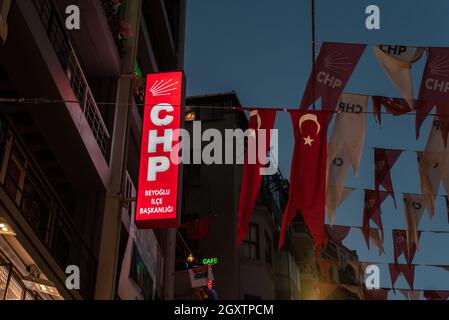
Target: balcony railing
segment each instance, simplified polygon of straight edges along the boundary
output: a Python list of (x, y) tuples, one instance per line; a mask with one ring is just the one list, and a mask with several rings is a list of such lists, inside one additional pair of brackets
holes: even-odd
[(52, 0), (33, 0), (35, 6), (38, 12), (40, 18), (46, 30), (48, 37), (69, 80), (72, 88), (79, 103), (85, 117), (102, 152), (107, 160), (107, 157), (110, 139), (110, 136), (83, 72), (74, 50), (66, 35), (63, 23)]
[(54, 258), (63, 271), (70, 265), (76, 265), (80, 268), (81, 294), (85, 297), (91, 297), (93, 288), (96, 269), (96, 259), (74, 225), (70, 216), (43, 172), (39, 168), (27, 148), (4, 117), (0, 116), (0, 185), (15, 205), (36, 235)]

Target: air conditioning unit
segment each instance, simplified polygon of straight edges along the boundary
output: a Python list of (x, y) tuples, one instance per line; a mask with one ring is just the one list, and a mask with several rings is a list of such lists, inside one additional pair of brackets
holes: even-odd
[(11, 3), (11, 0), (0, 0), (0, 46), (4, 44), (6, 42), (8, 31), (7, 18)]

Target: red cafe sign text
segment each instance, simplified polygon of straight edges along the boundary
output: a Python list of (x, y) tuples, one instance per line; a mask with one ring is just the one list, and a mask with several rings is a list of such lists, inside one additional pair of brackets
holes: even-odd
[(141, 229), (166, 228), (171, 228), (179, 226), (179, 191), (181, 183), (181, 166), (178, 161), (171, 161), (173, 148), (179, 141), (179, 137), (174, 134), (176, 130), (181, 128), (183, 119), (182, 114), (184, 77), (182, 72), (151, 74), (147, 76), (147, 81), (143, 122), (141, 151), (135, 222), (137, 227)]

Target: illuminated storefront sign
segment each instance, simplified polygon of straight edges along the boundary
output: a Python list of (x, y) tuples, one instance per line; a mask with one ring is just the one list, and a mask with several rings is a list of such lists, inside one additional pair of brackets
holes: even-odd
[(179, 188), (181, 184), (181, 166), (178, 161), (173, 161), (173, 153), (177, 155), (173, 148), (179, 141), (179, 135), (176, 135), (176, 130), (181, 128), (183, 124), (183, 112), (181, 107), (184, 101), (184, 76), (182, 72), (151, 74), (147, 76), (141, 150), (137, 204), (135, 219), (136, 226), (141, 229), (166, 228), (171, 228), (179, 226)]
[(218, 258), (203, 258), (201, 261), (203, 265), (213, 265), (218, 264), (219, 260)]
[(206, 287), (211, 280), (214, 281), (214, 277), (211, 266), (201, 266), (203, 267), (199, 267), (192, 269), (188, 270), (192, 288), (199, 287)]

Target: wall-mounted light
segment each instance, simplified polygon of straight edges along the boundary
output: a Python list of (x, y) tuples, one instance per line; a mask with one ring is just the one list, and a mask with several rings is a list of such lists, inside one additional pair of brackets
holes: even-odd
[(195, 258), (191, 252), (187, 257), (187, 260), (190, 264), (194, 262), (195, 260)]
[(16, 236), (16, 234), (12, 229), (8, 223), (2, 218), (0, 218), (0, 235), (3, 235)]
[(30, 274), (26, 277), (22, 279), (23, 284), (30, 290), (48, 294), (57, 297), (61, 297), (60, 293), (55, 286), (51, 281), (40, 278), (40, 270), (34, 265), (30, 267)]

